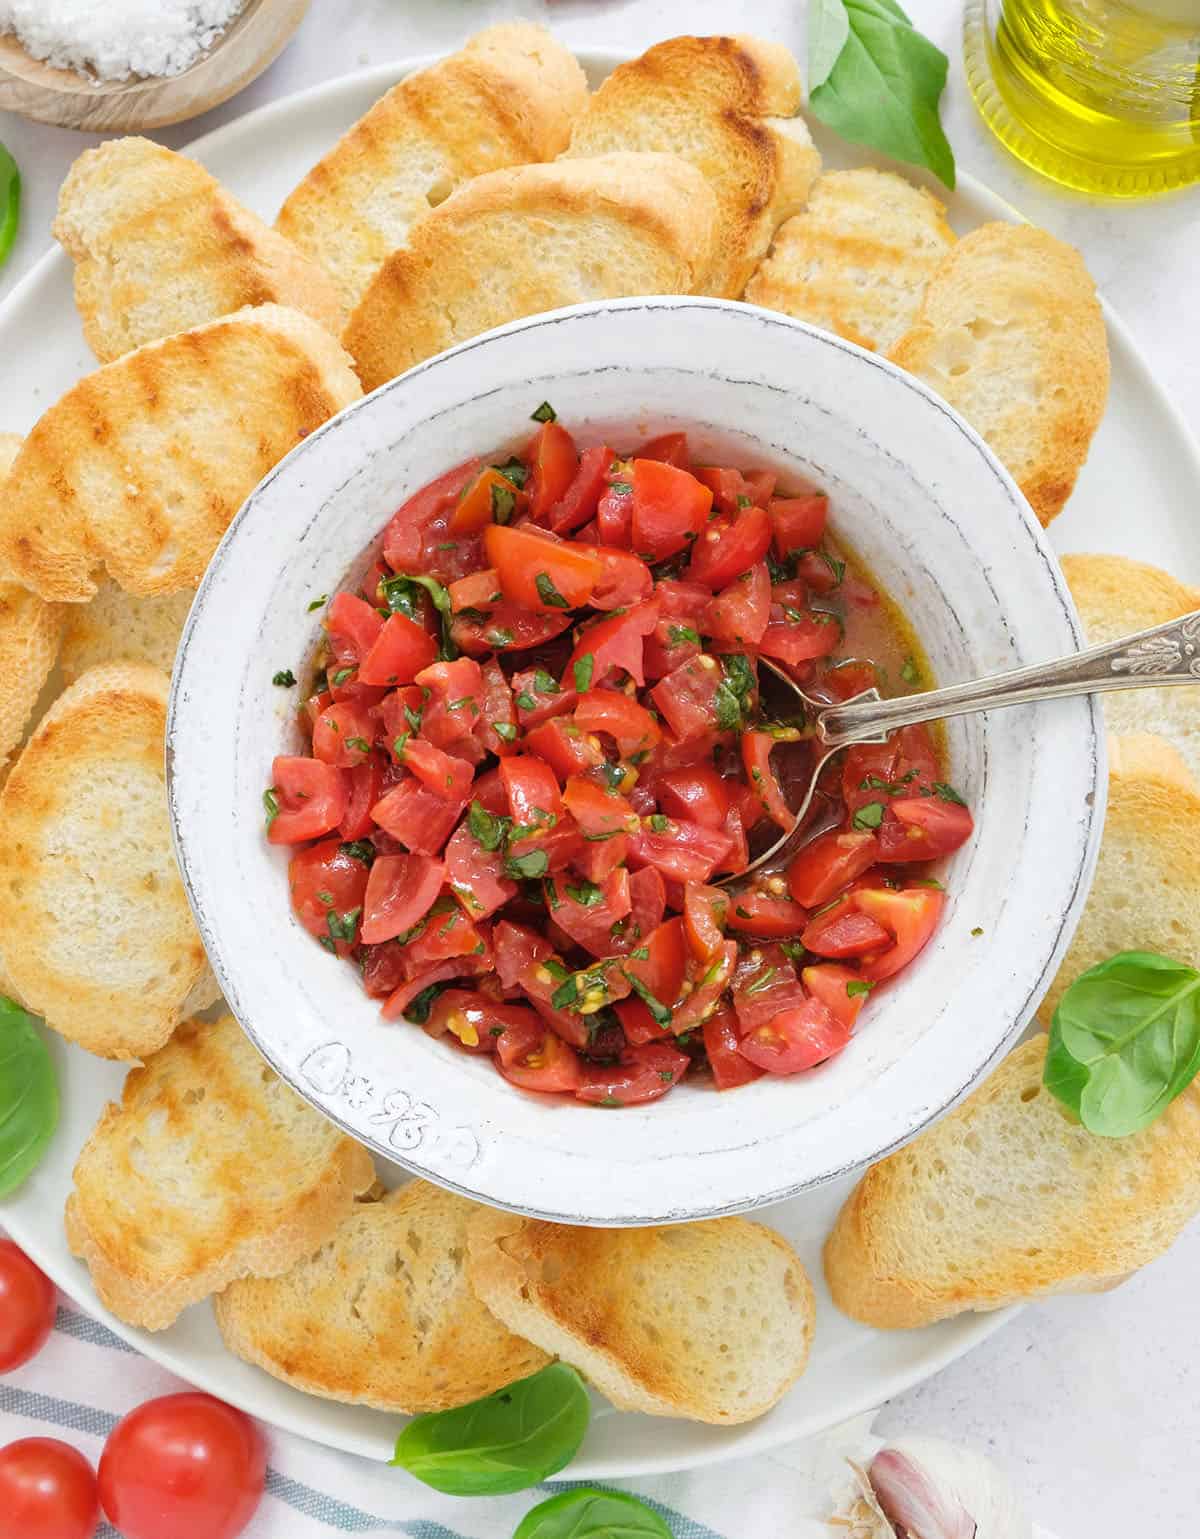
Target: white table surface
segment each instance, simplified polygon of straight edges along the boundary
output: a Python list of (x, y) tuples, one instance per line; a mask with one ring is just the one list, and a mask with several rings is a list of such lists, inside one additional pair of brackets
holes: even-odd
[[(1039, 1521), (1068, 1539), (1182, 1539), (1196, 1533), (1197, 1450), (1200, 1446), (1200, 1322), (1195, 1279), (1200, 1273), (1200, 1222), (1163, 1259), (1114, 1293), (1037, 1305), (970, 1356), (884, 1409), (879, 1431), (921, 1430), (977, 1445), (1002, 1461), (1022, 1487)], [(1200, 189), (1143, 204), (1100, 203), (1065, 192), (1027, 172), (991, 139), (975, 112), (962, 78), (959, 0), (905, 0), (910, 15), (951, 57), (951, 79), (942, 115), (959, 162), (1038, 223), (1080, 247), (1104, 295), (1120, 313), (1196, 432), (1200, 429)], [(321, 81), (402, 54), (449, 49), (486, 23), (520, 14), (547, 20), (571, 45), (640, 47), (680, 31), (750, 30), (788, 43), (803, 57), (803, 0), (552, 0), (505, 4), (498, 0), (316, 0), (295, 42), (263, 77), (226, 106), (160, 136), (175, 147), (258, 105)], [(0, 138), (16, 156), (25, 178), (25, 214), (17, 248), (0, 277), (0, 298), (45, 249), (59, 183), (74, 156), (95, 138), (24, 122), (0, 112)]]

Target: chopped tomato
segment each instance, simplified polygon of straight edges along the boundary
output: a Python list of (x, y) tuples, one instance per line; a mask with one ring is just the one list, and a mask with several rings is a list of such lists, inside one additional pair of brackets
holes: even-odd
[(478, 458), (473, 458), (441, 476), (409, 498), (395, 514), (385, 530), (383, 541), (383, 557), (394, 572), (426, 572), (432, 570), (429, 563), (437, 543), (443, 542), (448, 531), (450, 518), (464, 487), (477, 475), (481, 463)]
[(340, 654), (345, 661), (361, 662), (369, 653), (383, 626), (383, 621), (377, 610), (371, 604), (351, 593), (342, 591), (335, 596), (326, 614), (324, 626), (332, 641), (341, 643)]
[(868, 870), (878, 859), (877, 839), (872, 831), (830, 830), (803, 847), (788, 870), (788, 884), (792, 897), (805, 908), (814, 909), (828, 903), (851, 882)]
[(828, 513), (828, 499), (822, 494), (812, 494), (801, 497), (787, 498), (773, 497), (767, 505), (775, 551), (782, 559), (795, 552), (818, 546), (824, 534)]
[(715, 956), (723, 944), (729, 906), (729, 896), (721, 889), (690, 881), (684, 884), (684, 922), (686, 936), (693, 955), (703, 961)]
[(333, 837), (294, 854), (289, 865), (289, 883), (294, 911), (303, 925), (329, 949), (347, 956), (358, 935), (358, 924), (369, 874), (368, 864), (348, 852), (339, 839)]
[(678, 738), (684, 740), (707, 732), (716, 720), (716, 695), (724, 676), (717, 659), (705, 653), (691, 659), (661, 680), (650, 692), (655, 705)]
[(820, 676), (816, 692), (835, 702), (844, 702), (879, 685), (879, 676), (875, 665), (868, 661), (853, 660), (828, 666)]
[(840, 586), (844, 569), (842, 563), (837, 562), (820, 550), (809, 550), (795, 559), (796, 576), (814, 593), (823, 595), (833, 591)]
[(496, 1053), (499, 1039), (506, 1030), (540, 1035), (542, 1029), (535, 1012), (525, 1006), (497, 1003), (476, 989), (452, 989), (445, 990), (434, 1002), (425, 1031), (432, 1037), (439, 1038), (449, 1035), (468, 1051), (475, 1053)]
[(433, 856), (441, 851), (466, 804), (464, 798), (449, 799), (429, 790), (412, 777), (408, 777), (386, 794), (372, 809), (372, 816), (376, 824), (411, 852)]
[(643, 822), (642, 828), (631, 837), (629, 858), (633, 864), (654, 866), (664, 877), (684, 883), (688, 881), (705, 882), (730, 851), (732, 841), (723, 830), (712, 829), (683, 819), (669, 819), (663, 829), (656, 829), (652, 823)]
[(838, 647), (842, 638), (842, 627), (836, 615), (826, 611), (805, 609), (769, 623), (758, 642), (758, 649), (763, 655), (794, 665), (829, 655)]
[[(410, 1004), (433, 985), (461, 977), (486, 975), (492, 968), (493, 963), (489, 948), (485, 947), (484, 953), (451, 958), (436, 964), (402, 983), (389, 994), (380, 1010), (384, 1018), (390, 1020), (402, 1017)], [(395, 947), (394, 955), (403, 956), (403, 949), (393, 942), (375, 949), (381, 952), (387, 951), (388, 946)], [(377, 988), (370, 992), (378, 993)]]
[(527, 451), (526, 457), (530, 467), (530, 513), (535, 522), (547, 522), (555, 506), (566, 496), (578, 472), (580, 463), (571, 434), (556, 421), (549, 421), (542, 425)]
[(644, 638), (653, 631), (658, 619), (657, 605), (652, 601), (598, 622), (582, 632), (571, 655), (563, 677), (564, 686), (575, 684), (578, 667), (587, 668), (586, 659), (592, 659), (585, 687), (601, 685), (614, 669), (627, 673), (637, 685), (644, 684), (643, 658)]
[(856, 957), (876, 953), (890, 944), (891, 937), (887, 929), (857, 907), (857, 893), (850, 892), (810, 921), (801, 934), (802, 944), (809, 950), (821, 956), (836, 957)]
[(626, 863), (628, 854), (628, 837), (624, 832), (611, 835), (585, 835), (570, 859), (571, 869), (593, 882), (602, 883), (611, 871)]
[(530, 498), (495, 467), (485, 467), (463, 492), (449, 519), (449, 529), (452, 534), (475, 534), (491, 522), (505, 523), (526, 510)]
[(945, 901), (945, 892), (931, 888), (908, 889), (901, 891), (874, 888), (859, 891), (855, 897), (858, 908), (888, 931), (894, 943), (878, 957), (864, 957), (857, 968), (867, 981), (877, 982), (895, 975), (917, 955), (929, 941), (941, 915)]
[(502, 1075), (511, 1083), (529, 1091), (548, 1093), (577, 1091), (583, 1083), (583, 1069), (576, 1050), (553, 1032), (543, 1027), (540, 1040), (530, 1044), (524, 1033), (518, 1034), (507, 1029), (498, 1041), (498, 1066)]
[(630, 803), (616, 791), (583, 776), (576, 775), (569, 778), (564, 789), (563, 801), (584, 834), (605, 841), (620, 832), (628, 832), (635, 824), (636, 816)]
[(672, 1024), (672, 1031), (677, 1037), (703, 1024), (718, 1007), (732, 976), (738, 953), (737, 942), (727, 941), (719, 954), (710, 961), (690, 963), (688, 982), (692, 985), (691, 990), (675, 1009)]
[(344, 840), (353, 841), (362, 839), (370, 833), (374, 826), (371, 809), (382, 796), (385, 786), (386, 765), (382, 757), (377, 751), (366, 761), (347, 773), (348, 794), (346, 808), (339, 826), (339, 832)]
[(598, 741), (587, 734), (574, 722), (555, 717), (528, 731), (524, 741), (529, 750), (552, 768), (560, 781), (565, 782), (572, 775), (581, 773), (604, 762), (604, 755)]
[(527, 926), (501, 919), (496, 925), (493, 933), (496, 971), (504, 988), (514, 988), (528, 967), (552, 955), (553, 948), (545, 938)]
[(801, 975), (802, 981), (809, 993), (822, 1002), (843, 1025), (853, 1028), (872, 986), (853, 970), (833, 961), (803, 968)]
[(512, 755), (500, 762), (500, 773), (506, 792), (514, 829), (521, 829), (531, 836), (548, 832), (561, 817), (563, 806), (558, 784), (553, 771), (544, 761), (531, 755)]
[(806, 925), (808, 918), (807, 911), (789, 898), (761, 890), (734, 893), (727, 923), (731, 929), (757, 935), (775, 938), (796, 938)]
[(646, 638), (643, 659), (644, 671), (647, 679), (658, 680), (700, 653), (702, 644), (700, 634), (696, 628), (671, 619), (660, 619), (651, 635)]
[(491, 611), (502, 599), (497, 572), (490, 567), (467, 575), (450, 584), (447, 589), (453, 614), (466, 610)]
[(793, 962), (778, 945), (767, 945), (744, 952), (735, 970), (731, 986), (731, 995), (740, 1030), (744, 1034), (770, 1021), (781, 1012), (803, 1005), (806, 996), (796, 974)]
[(901, 729), (890, 736), (885, 744), (857, 744), (848, 750), (842, 772), (842, 792), (848, 812), (852, 814), (871, 803), (878, 803), (886, 810), (887, 803), (895, 796), (912, 797), (931, 791), (939, 773), (937, 755), (927, 728), (919, 725)]
[(467, 761), (453, 757), (422, 739), (411, 738), (402, 745), (397, 758), (412, 774), (439, 797), (463, 805), (468, 798), (474, 775), (473, 766)]
[(556, 882), (556, 902), (551, 898), (550, 911), (553, 919), (574, 942), (598, 958), (612, 952), (612, 927), (631, 912), (629, 873), (622, 868), (612, 872), (596, 891), (577, 888), (568, 881)]
[(514, 673), (511, 680), (511, 691), (514, 696), (519, 726), (524, 729), (534, 727), (545, 721), (573, 710), (577, 696), (574, 688), (563, 688), (545, 668), (529, 668)]
[(973, 831), (974, 823), (967, 806), (942, 797), (940, 793), (931, 797), (903, 797), (892, 800), (886, 807), (890, 815), (878, 830), (879, 860), (883, 862), (908, 862), (928, 860), (949, 854), (965, 843)]
[(411, 934), (405, 943), (405, 971), (408, 976), (414, 976), (445, 960), (478, 954), (486, 948), (483, 938), (473, 922), (451, 896), (440, 896), (417, 926), (417, 934)]
[(683, 1079), (690, 1066), (690, 1058), (667, 1043), (650, 1042), (640, 1046), (631, 1046), (623, 1052), (618, 1065), (587, 1064), (583, 1066), (583, 1082), (575, 1092), (577, 1099), (599, 1105), (627, 1106), (647, 1103), (661, 1098)]
[(586, 449), (580, 458), (578, 468), (566, 490), (548, 511), (547, 520), (548, 526), (555, 534), (564, 535), (579, 528), (595, 517), (601, 496), (607, 487), (609, 472), (614, 459), (613, 451), (604, 444)]
[(602, 494), (597, 509), (596, 519), (599, 541), (606, 545), (627, 547), (631, 539), (633, 496), (632, 482), (627, 478), (631, 471), (626, 467), (619, 469), (616, 465), (609, 474), (607, 488)]
[(589, 602), (593, 607), (606, 611), (633, 606), (649, 600), (653, 591), (653, 576), (644, 561), (634, 554), (605, 545), (578, 546), (595, 556), (602, 569)]
[(702, 628), (709, 635), (717, 640), (755, 647), (760, 643), (768, 626), (771, 610), (771, 584), (766, 566), (758, 563), (733, 581), (714, 597), (708, 607)]
[(365, 891), (362, 939), (369, 944), (377, 944), (402, 934), (418, 922), (432, 906), (441, 888), (445, 873), (444, 864), (423, 855), (403, 854), (376, 857), (370, 869)]
[(277, 756), (272, 765), (273, 785), (267, 794), (278, 810), (273, 812), (268, 806), (268, 840), (276, 844), (291, 844), (322, 837), (335, 829), (346, 814), (349, 792), (347, 777), (342, 770), (318, 760), (301, 756)]
[(484, 663), (481, 668), (483, 687), (480, 702), (481, 713), (475, 722), (475, 732), (485, 750), (501, 757), (513, 752), (517, 734), (516, 713), (511, 689), (500, 665), (494, 658)]
[(729, 782), (709, 765), (696, 765), (662, 772), (654, 781), (659, 806), (668, 817), (684, 818), (710, 828), (724, 828), (730, 805)]
[(315, 758), (344, 769), (352, 768), (363, 763), (370, 754), (375, 742), (377, 723), (369, 707), (352, 701), (344, 701), (329, 705), (315, 716), (312, 731), (312, 750)]
[(766, 1024), (759, 1026), (742, 1038), (738, 1051), (751, 1063), (769, 1073), (785, 1075), (809, 1069), (833, 1056), (845, 1046), (852, 1031), (814, 996), (797, 1008), (785, 1011)]
[[(643, 1043), (668, 1035), (670, 1028), (670, 1018), (656, 1018), (673, 1009), (682, 988), (688, 952), (684, 934), (684, 920), (674, 917), (659, 925), (642, 943), (626, 956), (623, 969), (628, 978), (636, 979), (631, 997), (620, 1001), (616, 1008), (627, 1038), (632, 1043)], [(653, 1000), (653, 1008), (646, 994)]]
[(402, 613), (389, 615), (370, 651), (360, 664), (358, 678), (364, 684), (389, 686), (408, 684), (435, 660), (438, 646), (432, 635)]
[(492, 851), (485, 850), (464, 821), (454, 832), (445, 848), (446, 881), (467, 914), (474, 919), (487, 918), (518, 893), (517, 883), (505, 873), (503, 851), (498, 848)]
[(569, 627), (571, 620), (569, 611), (535, 612), (516, 602), (506, 600), (494, 605), (490, 613), (477, 618), (469, 618), (464, 614), (456, 615), (451, 627), (451, 636), (456, 645), (464, 651), (477, 656), (484, 656), (492, 653), (525, 650), (551, 641)]
[(624, 954), (638, 948), (662, 921), (666, 905), (665, 884), (660, 873), (651, 867), (631, 871), (629, 879), (630, 911), (626, 919), (615, 926), (609, 942), (609, 949), (611, 953)]
[(723, 1009), (711, 1015), (703, 1024), (703, 1037), (706, 1053), (716, 1087), (720, 1091), (735, 1089), (760, 1077), (764, 1071), (749, 1061), (739, 1050), (740, 1036), (733, 1010)]
[(537, 612), (564, 611), (587, 603), (601, 571), (600, 562), (593, 556), (570, 544), (552, 540), (537, 532), (492, 524), (485, 530), (484, 539), (488, 559), (497, 572), (502, 592), (511, 602)]
[(712, 492), (687, 471), (652, 459), (634, 459), (633, 466), (632, 544), (637, 554), (651, 561), (661, 561), (685, 549), (701, 532), (712, 504)]
[(785, 831), (791, 831), (796, 821), (795, 814), (789, 807), (770, 762), (771, 752), (777, 740), (770, 731), (744, 731), (741, 740), (742, 758), (751, 787), (756, 791), (769, 817)]
[(580, 696), (574, 712), (574, 723), (584, 732), (605, 734), (615, 739), (621, 757), (627, 759), (636, 754), (647, 754), (659, 740), (661, 734), (657, 723), (647, 709), (625, 694), (612, 690), (591, 690)]
[(689, 455), (687, 433), (676, 431), (659, 435), (642, 446), (638, 453), (638, 458), (659, 461), (685, 470), (689, 465)]
[(762, 562), (771, 544), (771, 525), (766, 510), (752, 505), (743, 508), (732, 521), (721, 519), (708, 523), (693, 545), (687, 571), (689, 579), (702, 583), (715, 590), (726, 587), (741, 575)]

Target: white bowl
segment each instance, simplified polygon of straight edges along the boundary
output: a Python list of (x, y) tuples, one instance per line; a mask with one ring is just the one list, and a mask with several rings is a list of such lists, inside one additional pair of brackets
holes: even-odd
[(653, 298), (576, 307), (507, 326), (419, 366), (320, 428), (267, 477), (241, 510), (209, 568), (182, 639), (166, 737), (170, 803), (178, 854), (207, 951), (230, 1006), (265, 1056), (302, 1095), (382, 1156), (483, 1201), (562, 1221), (610, 1226), (679, 1221), (758, 1207), (840, 1175), (898, 1146), (963, 1095), (1022, 1031), (1062, 956), (1086, 894), (1103, 820), (1105, 766), (1098, 709), (1086, 699), (957, 720), (947, 731), (953, 777), (975, 810), (976, 835), (948, 864), (949, 901), (940, 930), (913, 967), (871, 1000), (854, 1041), (831, 1063), (792, 1079), (767, 1077), (727, 1095), (686, 1083), (659, 1104), (613, 1112), (518, 1093), (485, 1060), (455, 1053), (410, 1025), (385, 1023), (351, 967), (334, 963), (291, 916), (284, 851), (265, 843), (261, 798), (274, 754), (296, 749), (295, 693), (272, 686), (277, 668), (302, 669), (319, 636), (312, 599), (338, 590), (404, 497), (469, 453), (494, 451), (530, 431), (529, 413), (546, 398), (577, 437), (625, 446), (667, 429), (686, 428), (699, 456), (811, 477), (831, 494), (833, 521), (907, 611), (942, 682), (1052, 658), (1079, 646), (1078, 622), (1053, 553), (1022, 497), (976, 434), (919, 382), (853, 345), (768, 311), (709, 299)]

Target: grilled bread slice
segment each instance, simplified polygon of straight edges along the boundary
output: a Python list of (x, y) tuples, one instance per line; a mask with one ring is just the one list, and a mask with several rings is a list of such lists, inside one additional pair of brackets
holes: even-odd
[(525, 316), (582, 301), (643, 294), (691, 292), (711, 262), (716, 226), (716, 205), (705, 179), (688, 163), (671, 155), (613, 154), (592, 160), (571, 160), (495, 172), (472, 180), (414, 228), (407, 246), (393, 253), (371, 282), (343, 337), (368, 391), (424, 359), (488, 329)]
[(470, 1278), (476, 1294), (510, 1329), (580, 1370), (618, 1408), (718, 1424), (740, 1423), (759, 1416), (779, 1401), (805, 1368), (812, 1338), (814, 1303), (812, 1289), (800, 1261), (782, 1237), (764, 1226), (735, 1217), (670, 1227), (614, 1230), (568, 1227), (484, 1209), (472, 1220), (469, 1232)]
[(587, 102), (587, 82), (575, 58), (542, 27), (526, 22), (507, 22), (484, 30), (457, 53), (398, 83), (355, 124), (288, 197), (277, 218), (277, 229), (329, 271), (348, 314), (358, 303), (372, 277), (393, 250), (406, 243), (412, 225), (472, 177), (505, 167), (553, 159), (567, 144), (572, 123)]
[(953, 247), (930, 280), (913, 327), (893, 346), (891, 360), (925, 380), (973, 425), (1005, 465), (1045, 526), (1060, 512), (1072, 490), (1106, 406), (1109, 378), (1109, 361), (1104, 320), (1091, 278), (1078, 251), (1033, 226), (991, 223), (978, 228)]
[(1200, 1086), (1193, 1084), (1148, 1129), (1116, 1140), (1088, 1133), (1041, 1084), (1048, 1038), (1040, 1034), (1018, 1048), (962, 1105), (901, 1150), (869, 1169), (843, 1207), (825, 1246), (825, 1272), (834, 1301), (843, 1312), (870, 1326), (886, 1329), (919, 1327), (968, 1310), (993, 1310), (1025, 1298), (1109, 1288), (1165, 1251), (1200, 1207)]
[(1097, 868), (1085, 908), (1062, 965), (1039, 1010), (1039, 1018), (1048, 1026), (1064, 990), (1083, 972), (1121, 950), (1157, 951), (1200, 968), (1200, 789), (1178, 752), (1164, 738), (1137, 733), (1109, 738), (1109, 782), (1108, 805)]
[(956, 239), (944, 218), (944, 206), (928, 192), (889, 172), (864, 167), (821, 175), (810, 192), (807, 207), (777, 230), (770, 254), (753, 275), (744, 295), (747, 301), (782, 312), (835, 333), (863, 347), (885, 354), (914, 323), (928, 281)]
[(59, 663), (65, 680), (69, 685), (90, 667), (122, 659), (148, 663), (170, 675), (179, 643), (194, 595), (191, 589), (160, 597), (139, 597), (125, 592), (114, 583), (105, 580), (90, 604), (59, 606), (65, 617)]
[[(1100, 644), (1145, 629), (1164, 624), (1200, 608), (1200, 588), (1190, 587), (1155, 567), (1117, 555), (1066, 555), (1060, 559), (1089, 643)], [(1193, 778), (1200, 782), (1200, 688), (1147, 687), (1115, 691), (1101, 695), (1109, 733), (1151, 732), (1165, 738), (1181, 753)]]
[[(22, 739), (38, 698), (54, 666), (59, 651), (63, 625), (63, 611), (6, 577), (0, 568), (0, 774), (4, 769), (10, 755)], [(5, 480), (23, 441), (18, 435), (0, 434), (0, 506), (5, 498)]]
[(680, 154), (704, 174), (716, 195), (719, 213), (717, 251), (701, 291), (737, 299), (769, 246), (776, 227), (803, 206), (821, 163), (799, 111), (802, 87), (796, 62), (784, 46), (747, 36), (701, 37), (681, 36), (660, 43), (636, 59), (618, 66), (596, 91), (573, 130), (568, 155), (587, 158), (619, 151), (653, 151)]
[(236, 1281), (213, 1301), (217, 1322), (227, 1346), (240, 1357), (303, 1391), (396, 1413), (432, 1412), (468, 1403), (538, 1370), (548, 1362), (545, 1352), (513, 1335), (474, 1299), (466, 1275), (466, 1226), (479, 1205), (418, 1179), (375, 1202), (358, 1203), (323, 1247), (280, 1276)]
[(104, 1057), (134, 1059), (161, 1046), (179, 1023), (187, 998), (206, 971), (206, 958), (185, 897), (172, 848), (165, 795), (163, 753), (168, 681), (163, 674), (142, 664), (116, 664), (89, 671), (58, 699), (29, 737), (0, 794), (0, 956), (22, 999), (65, 1037)]
[(54, 233), (75, 261), (75, 298), (87, 341), (100, 362), (107, 363), (144, 344), (184, 331), (253, 304), (276, 303), (304, 312), (336, 336), (342, 325), (341, 303), (331, 280), (321, 267), (240, 204), (198, 162), (138, 136), (112, 140), (78, 157), (61, 189)]
[(368, 1153), (300, 1099), (269, 1068), (232, 1016), (209, 1024), (187, 1023), (173, 1041), (127, 1075), (119, 1106), (109, 1102), (79, 1156), (64, 1219), (70, 1250), (87, 1264), (101, 1301), (125, 1322), (155, 1331), (170, 1325), (184, 1308), (244, 1276), (281, 1274), (328, 1241), (351, 1210), (355, 1195), (371, 1187), (375, 1173)]
[(23, 584), (50, 601), (82, 602), (94, 598), (101, 566), (128, 592), (155, 596), (195, 588), (230, 521), (252, 488), (296, 443), (362, 392), (348, 360), (334, 338), (309, 317), (277, 305), (259, 306), (143, 347), (84, 378), (40, 418), (16, 457), (0, 505), (0, 559)]

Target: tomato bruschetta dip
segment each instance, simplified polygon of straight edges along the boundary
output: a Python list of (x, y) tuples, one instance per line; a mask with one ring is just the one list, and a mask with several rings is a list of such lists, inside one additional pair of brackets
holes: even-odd
[(848, 751), (825, 770), (809, 817), (813, 836), (788, 868), (735, 877), (793, 821), (788, 793), (812, 768), (811, 728), (795, 709), (772, 717), (760, 697), (759, 659), (770, 659), (824, 700), (845, 700), (872, 686), (894, 695), (920, 684), (922, 663), (901, 616), (829, 534), (827, 497), (814, 490), (781, 491), (772, 472), (693, 464), (685, 434), (665, 434), (626, 457), (605, 443), (580, 447), (544, 403), (531, 441), (508, 459), (466, 461), (417, 492), (392, 517), (360, 586), (313, 600), (324, 613), (316, 676), (301, 714), (307, 751), (275, 758), (266, 803), (269, 841), (294, 848), (288, 873), (294, 913), (327, 951), (354, 964), (387, 1018), (413, 1023), (460, 1051), (488, 1057), (512, 1085), (611, 1108), (662, 1099), (688, 1075), (726, 1092), (760, 1077), (807, 1071), (844, 1048), (872, 991), (909, 965), (935, 931), (946, 895), (928, 866), (970, 837), (972, 815), (945, 778), (934, 739), (920, 726)]

